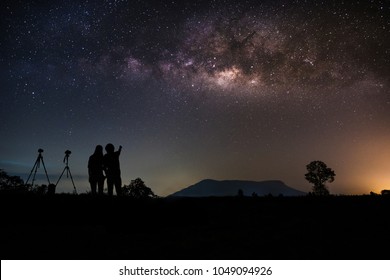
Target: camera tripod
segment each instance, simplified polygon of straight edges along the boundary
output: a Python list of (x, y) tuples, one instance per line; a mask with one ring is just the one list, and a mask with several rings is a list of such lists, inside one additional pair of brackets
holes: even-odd
[[(35, 177), (38, 169), (38, 167), (39, 169), (41, 162), (44, 169), (48, 183), (50, 186), (50, 182), (46, 168), (44, 163), (42, 154), (44, 150), (42, 149), (38, 149), (38, 156), (31, 171), (25, 184), (27, 186), (31, 176), (33, 174), (32, 181), (31, 185), (34, 186)], [(34, 174), (32, 173), (34, 172)]]
[(77, 192), (73, 179), (68, 163), (69, 156), (71, 153), (72, 152), (68, 150), (66, 151), (65, 152), (65, 156), (63, 161), (65, 164), (64, 170), (62, 172), (55, 186), (57, 187), (58, 184), (65, 171), (66, 171), (67, 177), (68, 179), (70, 175), (70, 177), (74, 188), (74, 194), (77, 194)]

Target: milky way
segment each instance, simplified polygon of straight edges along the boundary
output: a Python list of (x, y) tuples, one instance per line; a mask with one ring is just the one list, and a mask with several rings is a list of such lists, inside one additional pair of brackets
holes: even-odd
[(388, 43), (382, 40), (388, 35), (387, 24), (384, 18), (384, 7), (372, 4), (370, 10), (352, 14), (348, 7), (343, 8), (328, 6), (323, 4), (309, 8), (299, 6), (286, 8), (281, 6), (273, 14), (264, 13), (252, 5), (236, 10), (221, 8), (183, 20), (182, 26), (163, 32), (165, 37), (172, 40), (172, 45), (158, 44), (148, 47), (144, 40), (135, 40), (131, 47), (120, 46), (115, 54), (106, 56), (98, 65), (104, 70), (107, 58), (112, 64), (114, 55), (120, 57), (117, 70), (122, 78), (156, 78), (171, 82), (173, 86), (180, 84), (187, 89), (231, 92), (244, 91), (254, 94), (299, 88), (301, 91), (312, 90), (336, 89), (363, 80), (379, 84), (387, 81), (388, 65)]
[(54, 178), (61, 170), (63, 149), (73, 149), (75, 173), (83, 190), (87, 189), (85, 162), (95, 145), (111, 142), (124, 146), (122, 165), (125, 182), (140, 176), (158, 193), (164, 195), (204, 178), (265, 180), (280, 179), (302, 190), (311, 188), (303, 178), (305, 165), (311, 160), (323, 160), (336, 170), (335, 192), (360, 193), (383, 188), (390, 183), (389, 110), (390, 37), (389, 4), (385, 1), (356, 1), (352, 2), (318, 1), (103, 1), (97, 3), (78, 1), (64, 3), (60, 1), (6, 1), (1, 8), (1, 117), (0, 168), (25, 178), (38, 148), (44, 146)]

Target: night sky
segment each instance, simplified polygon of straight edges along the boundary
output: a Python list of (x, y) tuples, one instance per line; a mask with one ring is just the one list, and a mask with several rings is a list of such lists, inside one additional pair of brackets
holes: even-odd
[[(19, 175), (26, 180), (41, 148), (50, 180), (56, 182), (64, 167), (64, 150), (71, 150), (69, 165), (79, 193), (88, 191), (87, 162), (97, 144), (113, 143), (116, 149), (122, 144), (121, 164), (123, 184), (140, 176), (157, 195), (164, 196), (204, 179), (281, 180), (290, 186), (303, 191), (310, 191), (311, 185), (305, 180), (306, 166), (311, 160), (322, 160), (336, 172), (335, 181), (329, 185), (330, 192), (336, 194), (362, 194), (390, 187), (390, 5), (387, 1), (115, 1), (2, 1), (0, 12), (0, 93), (0, 168), (13, 175)], [(57, 192), (73, 191), (70, 180), (64, 176), (58, 186)], [(41, 166), (37, 174), (44, 174)]]

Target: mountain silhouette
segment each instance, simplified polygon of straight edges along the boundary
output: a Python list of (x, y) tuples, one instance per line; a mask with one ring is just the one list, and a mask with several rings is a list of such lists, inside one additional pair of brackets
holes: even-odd
[(260, 196), (270, 195), (277, 196), (281, 195), (286, 196), (299, 196), (306, 195), (306, 193), (290, 187), (281, 181), (277, 180), (262, 181), (258, 182), (254, 181), (234, 180), (227, 180), (219, 181), (210, 179), (206, 179), (172, 194), (169, 196), (174, 197), (199, 197), (222, 196), (236, 196), (239, 190), (242, 190), (244, 196), (252, 196), (254, 193)]

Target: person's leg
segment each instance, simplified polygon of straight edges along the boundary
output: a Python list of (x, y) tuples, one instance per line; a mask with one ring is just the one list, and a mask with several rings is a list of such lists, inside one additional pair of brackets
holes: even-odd
[(91, 194), (94, 195), (96, 194), (97, 181), (95, 180), (91, 180), (90, 182), (91, 190)]
[(115, 188), (117, 196), (120, 196), (122, 193), (121, 189), (122, 187), (122, 182), (121, 177), (117, 177), (119, 178), (116, 178), (115, 183)]
[(99, 195), (103, 195), (104, 187), (104, 179), (100, 179), (98, 183), (98, 193)]
[(108, 195), (111, 196), (113, 195), (113, 186), (114, 184), (113, 179), (109, 178), (107, 178), (107, 185), (108, 191)]

